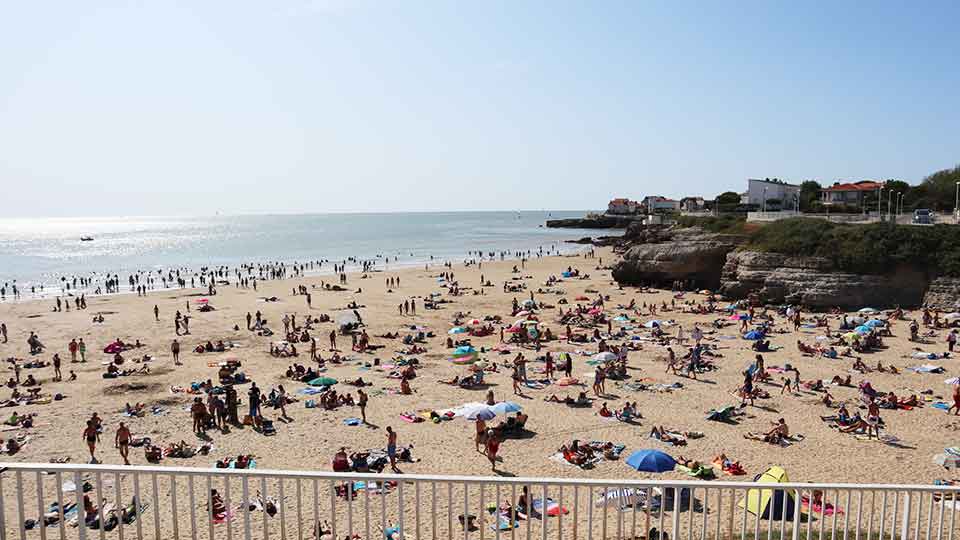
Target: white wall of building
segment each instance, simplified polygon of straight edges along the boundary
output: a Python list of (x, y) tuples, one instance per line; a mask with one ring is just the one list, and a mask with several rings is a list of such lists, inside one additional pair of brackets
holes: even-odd
[(795, 197), (799, 196), (800, 186), (798, 185), (767, 181), (760, 179), (748, 179), (747, 204), (754, 204), (762, 207), (765, 198), (766, 200), (777, 199), (781, 201), (783, 209), (792, 209), (795, 203)]

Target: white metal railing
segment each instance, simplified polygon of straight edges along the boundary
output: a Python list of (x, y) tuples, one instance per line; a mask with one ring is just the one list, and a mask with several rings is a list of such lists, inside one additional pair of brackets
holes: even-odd
[[(347, 538), (468, 539), (598, 539), (619, 538), (796, 540), (817, 538), (922, 540), (953, 539), (957, 528), (958, 488), (941, 486), (671, 481), (434, 476), (284, 471), (7, 463), (0, 473), (0, 539), (133, 538), (174, 539), (278, 539)], [(213, 515), (212, 489), (220, 493), (227, 515)], [(97, 508), (89, 517), (82, 503), (85, 493)], [(135, 502), (127, 513), (125, 501)]]

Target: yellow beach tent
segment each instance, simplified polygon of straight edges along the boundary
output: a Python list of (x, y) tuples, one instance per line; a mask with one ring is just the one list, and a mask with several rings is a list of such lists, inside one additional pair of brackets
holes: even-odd
[[(752, 489), (747, 492), (746, 498), (740, 502), (739, 506), (762, 519), (793, 521), (794, 517), (795, 500), (791, 491), (780, 489)], [(755, 482), (763, 484), (776, 484), (790, 482), (786, 472), (782, 467), (774, 466), (755, 478)]]

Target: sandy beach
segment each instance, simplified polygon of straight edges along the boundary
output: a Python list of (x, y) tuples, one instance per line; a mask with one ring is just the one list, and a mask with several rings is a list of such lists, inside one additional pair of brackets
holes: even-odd
[[(52, 312), (52, 300), (2, 304), (0, 318), (9, 328), (9, 342), (0, 346), (1, 356), (49, 361), (55, 352), (64, 359), (63, 372), (76, 371), (75, 382), (51, 382), (53, 368), (23, 369), (42, 384), (41, 396), (64, 395), (63, 401), (15, 407), (19, 414), (36, 413), (33, 428), (7, 431), (5, 437), (28, 433), (29, 441), (11, 460), (40, 462), (68, 458), (77, 464), (89, 461), (82, 428), (93, 411), (103, 417), (103, 432), (96, 458), (107, 464), (123, 463), (112, 442), (119, 422), (125, 421), (135, 437), (146, 436), (160, 446), (183, 440), (193, 445), (203, 442), (190, 432), (190, 395), (170, 392), (172, 386), (189, 387), (192, 381), (216, 380), (217, 368), (207, 366), (228, 358), (240, 359), (243, 372), (265, 392), (281, 383), (298, 402), (287, 405), (290, 421), (279, 421), (279, 411), (265, 408), (264, 415), (275, 420), (276, 436), (263, 436), (247, 426), (208, 432), (212, 453), (186, 459), (164, 458), (162, 465), (211, 467), (217, 458), (253, 453), (259, 468), (330, 470), (332, 456), (342, 445), (350, 451), (384, 448), (387, 425), (397, 430), (400, 446), (413, 445), (414, 462), (399, 465), (405, 473), (489, 474), (489, 462), (474, 448), (474, 423), (461, 418), (439, 423), (403, 421), (400, 413), (444, 409), (483, 400), (489, 388), (497, 401), (515, 400), (529, 416), (526, 435), (503, 442), (498, 470), (519, 476), (576, 477), (644, 477), (618, 461), (605, 461), (588, 470), (549, 458), (574, 439), (608, 441), (626, 446), (625, 453), (649, 447), (707, 462), (721, 452), (742, 464), (749, 478), (774, 464), (784, 466), (794, 480), (894, 483), (925, 483), (950, 475), (930, 459), (953, 443), (959, 422), (928, 402), (912, 410), (883, 410), (884, 434), (896, 436), (897, 442), (866, 441), (830, 428), (820, 417), (836, 412), (820, 402), (822, 394), (805, 390), (781, 396), (780, 374), (772, 374), (774, 384), (757, 383), (772, 396), (746, 408), (734, 425), (704, 420), (706, 411), (740, 403), (732, 394), (754, 357), (750, 342), (739, 338), (737, 324), (708, 334), (703, 340), (723, 356), (713, 360), (719, 368), (693, 379), (665, 373), (665, 347), (646, 340), (628, 356), (629, 380), (606, 382), (607, 395), (586, 409), (545, 402), (545, 396), (591, 392), (588, 361), (597, 350), (597, 343), (567, 344), (563, 339), (545, 343), (542, 352), (575, 352), (573, 373), (585, 386), (525, 388), (523, 396), (514, 396), (508, 367), (486, 375), (487, 388), (470, 390), (437, 382), (470, 372), (452, 362), (445, 344), (454, 314), (461, 311), (466, 319), (497, 315), (510, 324), (512, 298), (522, 300), (569, 267), (591, 276), (587, 279), (566, 279), (550, 287), (563, 294), (533, 294), (536, 300), (552, 307), (538, 311), (544, 326), (560, 337), (565, 329), (555, 322), (559, 299), (567, 298), (566, 310), (577, 305), (576, 297), (607, 295), (606, 316), (626, 315), (636, 321), (627, 335), (649, 335), (642, 323), (653, 318), (614, 308), (618, 304), (672, 302), (670, 291), (619, 290), (598, 262), (612, 260), (610, 252), (598, 251), (596, 259), (574, 256), (531, 259), (519, 273), (510, 272), (517, 261), (485, 262), (481, 268), (453, 264), (451, 271), (464, 294), (451, 298), (438, 282), (441, 266), (349, 275), (345, 292), (323, 291), (319, 285), (330, 276), (259, 282), (257, 291), (221, 285), (215, 297), (189, 289), (88, 298), (86, 311)], [(331, 410), (305, 408), (306, 397), (295, 392), (307, 386), (283, 376), (293, 361), (310, 367), (309, 345), (300, 343), (298, 358), (279, 358), (269, 355), (270, 343), (282, 337), (262, 337), (245, 329), (245, 313), (260, 310), (276, 332), (284, 315), (330, 315), (334, 322), (350, 301), (356, 301), (372, 344), (384, 347), (364, 354), (349, 352), (349, 337), (339, 336), (338, 346), (347, 359), (339, 365), (327, 364), (324, 374), (344, 382), (361, 376), (369, 383), (368, 426), (346, 426), (343, 420), (360, 416), (356, 407), (344, 406)], [(780, 316), (775, 327), (789, 330), (771, 337), (777, 352), (763, 353), (767, 367), (793, 364), (804, 381), (852, 375), (853, 387), (828, 386), (830, 393), (856, 411), (858, 381), (869, 380), (875, 388), (905, 396), (932, 388), (934, 400), (950, 401), (951, 360), (931, 362), (945, 367), (948, 374), (916, 374), (903, 368), (929, 362), (906, 358), (918, 345), (907, 340), (907, 322), (897, 321), (883, 351), (861, 356), (870, 368), (880, 362), (900, 368), (900, 374), (851, 372), (853, 358), (810, 358), (797, 353), (797, 339), (813, 345), (817, 330), (794, 331)], [(391, 364), (404, 346), (399, 341), (374, 337), (388, 332), (409, 333), (411, 324), (424, 327), (437, 335), (427, 340), (410, 396), (394, 393), (400, 382), (372, 363)], [(151, 355), (150, 373), (107, 379), (100, 377), (112, 357), (101, 350), (117, 338), (129, 343), (139, 340), (144, 346), (124, 353), (125, 359)], [(781, 416), (802, 439), (785, 447), (744, 439), (744, 433), (765, 431)], [(656, 319), (673, 319), (689, 333), (696, 321), (705, 329), (722, 314), (697, 315), (681, 312), (681, 301), (703, 302), (704, 295), (689, 293)], [(183, 366), (173, 366), (170, 350), (176, 309), (185, 310), (191, 304), (191, 335), (181, 337)], [(597, 415), (602, 403), (617, 410), (627, 401), (636, 401), (643, 419), (633, 425)], [(648, 437), (652, 426), (704, 434), (677, 448)], [(81, 336), (87, 345), (87, 364), (70, 364), (68, 342)], [(509, 354), (480, 353), (490, 363), (510, 362), (519, 350), (531, 361), (537, 352), (511, 344)], [(208, 340), (236, 343), (229, 352), (196, 354), (190, 350)], [(330, 358), (328, 335), (335, 322), (314, 325), (320, 355)], [(124, 417), (124, 404), (140, 403), (163, 408), (162, 414)], [(629, 381), (683, 386), (669, 391), (635, 391), (621, 384)], [(422, 297), (439, 292), (450, 301), (434, 311), (422, 309)], [(26, 339), (35, 330), (47, 349), (36, 357), (29, 355)], [(499, 324), (494, 335), (470, 340), (479, 351), (499, 345)], [(416, 315), (399, 315), (397, 304), (414, 297), (420, 305)], [(942, 330), (922, 350), (941, 353), (946, 347)], [(300, 284), (311, 290), (312, 309), (292, 289)], [(528, 376), (542, 380), (542, 363), (530, 361)], [(216, 311), (197, 313), (197, 298), (207, 298)], [(142, 449), (132, 448), (131, 463), (146, 464)], [(503, 292), (503, 282), (526, 285), (523, 292)], [(401, 285), (388, 292), (385, 278), (399, 276)], [(482, 275), (494, 285), (477, 296)], [(102, 325), (90, 322), (97, 312), (105, 316)], [(336, 388), (356, 395), (356, 388), (340, 384)], [(239, 385), (239, 396), (246, 402), (247, 385)], [(686, 477), (676, 470), (656, 477)], [(154, 319), (153, 305), (159, 306), (159, 322)], [(276, 295), (276, 303), (259, 300)]]

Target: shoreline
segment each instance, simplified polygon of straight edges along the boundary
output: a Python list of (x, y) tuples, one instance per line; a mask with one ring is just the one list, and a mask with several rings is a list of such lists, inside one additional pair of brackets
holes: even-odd
[[(291, 260), (261, 261), (247, 261), (234, 265), (201, 265), (195, 269), (190, 267), (173, 265), (148, 270), (109, 272), (99, 272), (92, 275), (99, 280), (110, 274), (119, 274), (121, 283), (119, 292), (94, 294), (97, 286), (102, 285), (102, 281), (95, 281), (93, 286), (62, 289), (55, 285), (57, 279), (64, 276), (50, 276), (55, 281), (50, 284), (43, 282), (44, 291), (35, 293), (29, 292), (29, 287), (38, 286), (42, 283), (38, 280), (30, 281), (19, 278), (0, 278), (0, 282), (8, 285), (13, 284), (28, 288), (27, 293), (21, 290), (20, 299), (14, 300), (8, 286), (6, 297), (0, 298), (0, 304), (33, 301), (53, 300), (58, 297), (71, 298), (83, 294), (92, 297), (132, 294), (137, 291), (131, 290), (125, 279), (132, 275), (144, 275), (162, 272), (185, 272), (190, 276), (196, 277), (200, 275), (200, 268), (215, 269), (223, 268), (228, 271), (234, 271), (243, 266), (284, 267), (288, 268), (302, 264), (306, 265), (319, 264), (321, 268), (304, 270), (300, 276), (315, 277), (335, 274), (332, 268), (333, 264), (343, 264), (348, 273), (362, 271), (364, 262), (373, 263), (374, 267), (368, 272), (388, 272), (398, 269), (412, 268), (438, 262), (453, 262), (454, 257), (435, 257), (428, 255), (402, 261), (383, 263), (385, 257), (382, 253), (369, 258), (354, 256), (336, 261), (325, 258), (302, 262)], [(574, 238), (549, 243), (550, 249), (546, 252), (546, 256), (567, 256), (582, 253), (593, 248), (591, 244), (578, 244)], [(476, 255), (464, 254), (462, 263), (469, 260), (487, 262), (514, 260), (520, 260), (516, 255), (516, 250), (508, 250), (498, 249), (496, 253), (504, 253), (504, 257), (483, 257), (478, 259)], [(149, 287), (148, 292), (174, 291), (184, 289), (181, 287)], [(532, 247), (524, 250), (531, 255), (536, 255)], [(237, 274), (233, 273), (223, 277), (235, 279)], [(243, 277), (250, 277), (254, 274), (248, 274)]]

